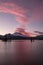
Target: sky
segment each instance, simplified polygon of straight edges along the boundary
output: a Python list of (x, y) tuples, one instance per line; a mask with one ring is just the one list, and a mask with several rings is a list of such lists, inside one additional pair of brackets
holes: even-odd
[(16, 29), (17, 28), (21, 28), (19, 27), (24, 28), (27, 32), (36, 33), (33, 31), (39, 31), (43, 32), (43, 0), (0, 0), (0, 34), (3, 34), (1, 35), (8, 33), (14, 33)]

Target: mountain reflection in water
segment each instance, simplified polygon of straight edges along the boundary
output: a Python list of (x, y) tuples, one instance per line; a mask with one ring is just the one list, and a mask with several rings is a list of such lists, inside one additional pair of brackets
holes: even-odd
[(0, 65), (2, 64), (3, 65), (33, 65), (38, 64), (36, 65), (40, 64), (41, 65), (42, 62), (43, 64), (43, 40), (37, 41), (39, 40), (36, 41), (35, 39), (35, 41), (31, 43), (31, 41), (29, 40), (13, 40), (10, 42), (11, 41), (5, 42), (0, 41)]

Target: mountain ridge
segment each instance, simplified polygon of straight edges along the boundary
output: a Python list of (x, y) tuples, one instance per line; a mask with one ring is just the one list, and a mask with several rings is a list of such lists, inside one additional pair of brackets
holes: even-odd
[(43, 35), (40, 35), (33, 37), (26, 36), (20, 33), (12, 33), (14, 34), (9, 33), (8, 34), (2, 35), (0, 35), (0, 40), (6, 41), (9, 40), (24, 40), (22, 39), (27, 40), (43, 40)]

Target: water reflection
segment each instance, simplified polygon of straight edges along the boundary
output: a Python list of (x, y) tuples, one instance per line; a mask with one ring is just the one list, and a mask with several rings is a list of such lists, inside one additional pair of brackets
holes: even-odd
[[(29, 65), (29, 64), (32, 65), (32, 63), (34, 63), (34, 62), (39, 62), (39, 61), (41, 62), (43, 58), (43, 41), (36, 41), (31, 43), (30, 40), (29, 41), (28, 40), (16, 40), (14, 41), (13, 39), (12, 41), (8, 41), (8, 42), (2, 42), (2, 41), (0, 41), (0, 65), (3, 64), (5, 65), (11, 64), (11, 65)], [(42, 58), (42, 59), (41, 59)], [(40, 59), (41, 59), (41, 60)]]
[[(16, 48), (16, 58), (18, 59), (16, 61), (18, 61), (18, 63), (23, 65), (30, 61), (30, 58), (31, 56), (30, 56), (30, 51), (29, 51), (30, 50), (29, 48), (31, 48), (26, 45), (28, 44), (30, 46), (27, 42), (27, 41), (21, 40), (22, 41), (18, 40), (18, 41), (15, 41), (15, 48)], [(27, 43), (27, 44), (26, 44)], [(29, 58), (28, 58), (29, 57)]]

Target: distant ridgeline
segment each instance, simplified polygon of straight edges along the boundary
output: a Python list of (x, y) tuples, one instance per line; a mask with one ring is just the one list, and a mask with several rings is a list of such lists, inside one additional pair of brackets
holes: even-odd
[(16, 33), (12, 34), (8, 33), (10, 34), (0, 35), (0, 40), (6, 41), (9, 40), (43, 40), (43, 35), (39, 35), (35, 37), (32, 37), (26, 36), (20, 33)]

